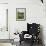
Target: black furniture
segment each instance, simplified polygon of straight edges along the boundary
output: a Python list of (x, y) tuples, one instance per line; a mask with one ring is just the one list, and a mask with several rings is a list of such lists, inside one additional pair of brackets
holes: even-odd
[[(25, 41), (24, 35), (27, 34), (31, 35), (32, 36), (29, 40), (31, 44), (31, 46), (32, 46), (34, 42), (38, 43), (39, 44), (40, 39), (39, 38), (40, 28), (40, 24), (33, 23), (31, 24), (27, 23), (27, 31), (22, 31), (22, 34), (18, 35), (20, 36), (20, 45), (22, 41)], [(27, 37), (26, 42), (28, 39)]]

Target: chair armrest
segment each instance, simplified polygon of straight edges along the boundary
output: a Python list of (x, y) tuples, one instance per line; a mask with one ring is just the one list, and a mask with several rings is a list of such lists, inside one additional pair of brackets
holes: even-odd
[(23, 36), (24, 35), (28, 33), (27, 31), (22, 31)]
[(20, 41), (23, 41), (24, 39), (24, 35), (27, 34), (27, 31), (22, 31), (20, 35), (19, 33)]

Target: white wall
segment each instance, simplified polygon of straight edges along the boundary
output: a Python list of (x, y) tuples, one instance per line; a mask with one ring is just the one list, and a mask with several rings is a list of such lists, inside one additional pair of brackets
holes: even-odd
[(9, 39), (9, 33), (10, 32), (6, 31), (7, 25), (7, 14), (8, 4), (0, 4), (0, 39)]
[[(46, 31), (45, 33), (46, 28), (45, 24), (46, 26), (46, 21), (45, 23), (46, 19), (45, 13), (45, 9), (44, 4), (43, 6), (40, 0), (9, 0), (9, 31), (11, 32), (11, 36), (12, 36), (15, 31), (18, 30), (20, 31), (28, 29), (26, 28), (27, 26), (27, 22), (30, 23), (37, 22), (35, 23), (40, 23), (43, 27), (44, 33), (44, 37), (45, 35)], [(26, 21), (16, 21), (16, 8), (26, 8)], [(0, 0), (0, 3), (4, 2), (2, 3), (7, 2), (8, 2), (8, 0)], [(45, 39), (43, 40), (46, 40), (46, 36)], [(14, 11), (14, 12), (13, 13), (13, 11)], [(12, 38), (13, 37), (11, 37), (11, 38)]]
[[(0, 3), (5, 2), (7, 3), (8, 1), (9, 5), (9, 17), (8, 15), (9, 19), (8, 18), (9, 22), (9, 31), (11, 32), (11, 36), (12, 36), (15, 31), (18, 30), (20, 31), (28, 29), (26, 28), (27, 26), (27, 22), (32, 23), (34, 22), (39, 23), (43, 26), (43, 29), (44, 39), (46, 43), (46, 35), (45, 37), (46, 33), (46, 22), (45, 9), (45, 4), (43, 5), (40, 0), (9, 0), (9, 3), (8, 0), (0, 0)], [(26, 8), (26, 21), (16, 21), (16, 8)], [(45, 3), (45, 0), (44, 1)], [(11, 37), (11, 38), (12, 38), (13, 37)], [(1, 44), (1, 46), (2, 46), (2, 45)], [(3, 46), (4, 46), (4, 45), (3, 44)]]
[[(15, 31), (18, 30), (20, 31), (25, 30), (23, 31), (27, 30), (27, 23), (34, 23), (32, 22), (40, 23), (43, 27), (43, 32), (45, 42), (46, 40), (46, 36), (45, 38), (46, 30), (46, 22), (45, 9), (45, 4), (42, 4), (40, 0), (9, 0), (9, 30), (11, 33), (10, 32), (11, 36), (12, 36)], [(26, 20), (24, 21), (16, 21), (16, 8), (26, 8)], [(11, 38), (12, 38), (13, 37), (11, 37)]]
[(0, 0), (0, 3), (8, 3), (8, 0)]
[[(5, 25), (5, 22), (2, 19), (4, 18), (1, 18), (1, 15), (2, 15), (2, 17), (4, 16), (5, 17), (6, 14), (6, 11), (5, 10), (9, 7), (7, 7), (8, 5), (5, 5), (5, 4), (0, 4), (0, 21), (2, 20), (4, 22), (3, 25), (1, 24), (1, 22), (0, 23), (1, 24), (0, 27), (3, 27), (3, 25)], [(2, 32), (0, 31), (0, 39), (6, 39), (6, 38), (8, 39), (9, 38), (9, 33), (7, 31), (4, 31)], [(11, 43), (0, 43), (0, 46), (12, 46)], [(8, 0), (0, 0), (0, 3), (8, 3)], [(6, 18), (5, 19), (6, 19)], [(1, 25), (2, 25), (2, 26)]]

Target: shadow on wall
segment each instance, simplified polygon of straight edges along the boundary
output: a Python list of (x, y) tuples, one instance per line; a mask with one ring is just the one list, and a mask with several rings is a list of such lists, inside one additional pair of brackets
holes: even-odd
[(42, 41), (42, 45), (45, 46), (44, 43), (43, 31), (43, 27), (44, 26), (40, 25), (40, 38)]

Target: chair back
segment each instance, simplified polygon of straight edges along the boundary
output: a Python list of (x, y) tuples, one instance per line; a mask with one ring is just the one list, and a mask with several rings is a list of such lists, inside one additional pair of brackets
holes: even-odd
[(36, 35), (39, 34), (40, 30), (40, 24), (33, 23), (31, 24), (27, 23), (27, 29), (28, 33), (32, 35), (32, 34)]

